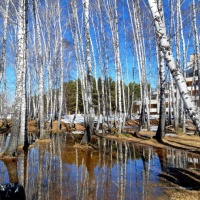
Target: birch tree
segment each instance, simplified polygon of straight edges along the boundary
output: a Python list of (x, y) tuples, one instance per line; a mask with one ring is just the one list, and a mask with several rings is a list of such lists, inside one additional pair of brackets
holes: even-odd
[(25, 116), (20, 116), (25, 114), (24, 108), (25, 110), (26, 108), (26, 102), (24, 98), (25, 84), (26, 83), (24, 79), (26, 75), (26, 22), (26, 17), (27, 7), (28, 5), (26, 0), (20, 0), (19, 3), (17, 16), (18, 22), (18, 45), (17, 64), (16, 93), (14, 107), (14, 115), (12, 120), (13, 122), (11, 132), (11, 134), (8, 147), (7, 148), (4, 153), (4, 155), (15, 156), (16, 154), (19, 140), (19, 136), (20, 134), (21, 138), (25, 139), (25, 135), (24, 137), (22, 134), (26, 133), (24, 132), (26, 123), (22, 122), (21, 124), (22, 117), (26, 120)]
[(77, 1), (75, 0), (71, 2), (72, 14), (71, 18), (69, 18), (69, 21), (72, 35), (74, 42), (74, 46), (76, 59), (76, 63), (78, 70), (79, 68), (81, 79), (81, 87), (83, 103), (84, 113), (88, 113), (88, 103), (86, 99), (87, 99), (87, 93), (86, 88), (87, 84), (86, 77), (86, 67), (84, 47), (83, 36), (81, 29), (81, 27), (78, 16)]
[[(180, 0), (178, 0), (178, 12), (177, 10), (178, 14), (178, 15), (180, 23), (180, 31), (182, 43), (182, 51), (183, 57), (182, 55), (183, 61), (183, 74), (185, 78), (186, 76), (186, 69), (187, 65), (186, 56), (186, 49), (185, 40), (183, 32), (183, 23), (181, 9), (181, 5)], [(186, 129), (185, 131), (186, 128), (185, 125), (186, 115), (186, 111), (185, 113), (183, 106), (184, 108), (183, 101), (182, 103), (183, 117), (182, 121), (183, 125), (183, 131), (185, 134)]]
[(28, 145), (27, 130), (27, 104), (26, 85), (27, 85), (26, 83), (27, 65), (27, 32), (28, 14), (28, 0), (24, 0), (23, 16), (23, 29), (24, 39), (23, 61), (23, 65), (24, 65), (21, 72), (22, 72), (21, 82), (22, 86), (21, 95), (21, 115), (20, 128), (20, 132), (18, 140), (18, 145), (24, 146), (22, 145)]
[(61, 114), (62, 114), (63, 104), (63, 89), (64, 75), (64, 71), (63, 67), (64, 69), (63, 62), (63, 43), (62, 45), (63, 41), (62, 31), (61, 22), (61, 14), (60, 1), (58, 1), (58, 16), (59, 30), (60, 46), (60, 81), (59, 98), (59, 104), (58, 121), (58, 130), (60, 130)]
[[(175, 37), (175, 45), (176, 59), (176, 63), (177, 67), (181, 70), (180, 65), (181, 64), (180, 57), (180, 33), (179, 29), (180, 27), (180, 23), (178, 13), (179, 6), (177, 1), (176, 18), (176, 25), (174, 21), (174, 28), (176, 32)], [(179, 123), (181, 118), (181, 102), (180, 104), (181, 100), (180, 97), (177, 86), (176, 88), (176, 100), (174, 108), (177, 110), (175, 111), (177, 114), (178, 115), (174, 115), (174, 129), (177, 131), (179, 127)]]
[(87, 94), (88, 110), (89, 112), (86, 119), (86, 131), (81, 142), (82, 144), (86, 144), (90, 142), (91, 135), (93, 134), (94, 120), (94, 110), (92, 98), (92, 89), (93, 85), (92, 80), (92, 67), (91, 52), (90, 47), (91, 49), (90, 34), (89, 13), (89, 10), (90, 0), (83, 0), (84, 14), (84, 24), (85, 34), (86, 50), (86, 54), (87, 74)]
[[(141, 21), (140, 12), (140, 8), (139, 1), (127, 0), (127, 3), (131, 22), (131, 26), (133, 35), (133, 41), (135, 45), (134, 45), (138, 67), (139, 74), (140, 88), (141, 98), (142, 104), (141, 102), (140, 121), (140, 127), (138, 128), (142, 128), (142, 126), (149, 128), (150, 121), (149, 120), (148, 96), (147, 93), (148, 93), (147, 88), (146, 72), (145, 63), (146, 61), (145, 57), (144, 38)], [(145, 114), (145, 109), (147, 112), (147, 119), (146, 121)]]
[(160, 87), (160, 102), (159, 121), (158, 128), (156, 132), (155, 138), (159, 140), (162, 140), (164, 138), (165, 134), (165, 129), (166, 111), (165, 93), (165, 76), (164, 71), (165, 65), (163, 53), (160, 49), (159, 51), (159, 69)]
[(39, 70), (39, 121), (40, 135), (40, 139), (44, 139), (46, 136), (44, 129), (44, 97), (43, 99), (44, 91), (44, 83), (43, 81), (44, 77), (43, 72), (44, 74), (44, 67), (43, 60), (42, 45), (41, 34), (39, 18), (38, 7), (36, 0), (33, 0), (33, 9), (35, 20), (35, 25), (37, 41), (38, 48), (38, 52)]
[(114, 62), (116, 74), (115, 89), (115, 124), (116, 122), (117, 116), (117, 112), (119, 112), (118, 116), (118, 120), (119, 126), (118, 133), (121, 133), (122, 126), (121, 122), (122, 112), (122, 103), (121, 86), (122, 82), (121, 81), (122, 74), (120, 73), (122, 72), (121, 67), (121, 59), (120, 54), (119, 37), (118, 16), (117, 5), (117, 1), (115, 0), (111, 1), (111, 0), (107, 1), (104, 1), (104, 5), (106, 10), (106, 14), (107, 14), (110, 27), (111, 31), (112, 39), (113, 50), (114, 56)]
[(164, 58), (171, 73), (180, 93), (182, 99), (184, 103), (185, 107), (186, 110), (196, 126), (198, 134), (200, 131), (200, 123), (198, 114), (198, 110), (195, 105), (188, 91), (185, 79), (184, 79), (183, 75), (177, 65), (175, 61), (174, 57), (172, 53), (172, 49), (168, 40), (166, 32), (166, 28), (162, 19), (161, 14), (164, 15), (158, 11), (158, 2), (153, 0), (148, 0), (148, 2), (153, 18), (155, 26), (155, 30), (156, 36), (157, 37), (159, 41), (159, 45), (164, 56)]
[[(99, 15), (100, 31), (99, 36), (102, 36), (100, 37), (101, 43), (99, 45), (99, 50), (101, 55), (102, 53), (102, 58), (100, 58), (101, 74), (102, 95), (102, 110), (103, 116), (104, 118), (107, 113), (107, 123), (109, 127), (108, 116), (109, 113), (111, 116), (111, 99), (109, 93), (110, 95), (110, 89), (109, 91), (110, 85), (109, 80), (108, 83), (108, 94), (106, 94), (105, 89), (105, 84), (104, 84), (107, 79), (108, 81), (108, 59), (106, 43), (105, 31), (103, 23), (102, 10), (102, 2), (99, 0), (97, 2), (98, 13)], [(105, 82), (104, 79), (104, 75), (103, 71), (105, 67), (106, 72), (105, 75)], [(110, 111), (107, 110), (110, 108)], [(104, 64), (104, 68), (103, 67)], [(110, 130), (110, 127), (109, 128)]]
[[(199, 50), (199, 37), (197, 28), (196, 19), (196, 11), (195, 2), (196, 1), (192, 0), (192, 6), (193, 22), (194, 36), (195, 48), (194, 69), (193, 68), (194, 72), (194, 76), (196, 75), (195, 73), (197, 70), (198, 78), (198, 98), (200, 101), (200, 67)], [(196, 81), (194, 83), (196, 88)], [(199, 107), (200, 103), (197, 103), (197, 104)], [(195, 96), (196, 98), (196, 93)]]
[(0, 84), (3, 76), (4, 80), (4, 90), (3, 101), (4, 113), (3, 124), (6, 128), (7, 126), (7, 98), (6, 91), (7, 93), (6, 86), (7, 88), (6, 71), (6, 48), (7, 40), (8, 24), (9, 4), (10, 0), (6, 0), (6, 8), (4, 16), (3, 30), (4, 30), (3, 36), (3, 40), (2, 55), (0, 62)]

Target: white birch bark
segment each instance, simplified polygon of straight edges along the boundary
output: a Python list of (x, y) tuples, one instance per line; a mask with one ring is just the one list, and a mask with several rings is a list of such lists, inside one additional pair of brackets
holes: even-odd
[[(141, 98), (142, 103), (141, 107), (140, 122), (141, 127), (143, 125), (149, 129), (149, 110), (148, 105), (149, 107), (147, 92), (148, 94), (147, 87), (146, 73), (145, 62), (146, 64), (145, 51), (144, 40), (141, 20), (140, 13), (140, 8), (139, 1), (132, 1), (134, 12), (135, 31), (136, 39), (136, 43), (138, 47), (138, 59), (139, 57), (138, 63), (140, 71), (140, 80)], [(147, 121), (145, 118), (145, 110), (146, 111)]]
[[(81, 66), (80, 58), (78, 40), (78, 36), (76, 24), (75, 16), (77, 16), (73, 13), (76, 12), (75, 8), (76, 8), (77, 7), (73, 4), (75, 4), (75, 0), (74, 3), (71, 3), (72, 11), (73, 20), (69, 19), (69, 22), (71, 27), (71, 31), (74, 42), (75, 53), (76, 61), (76, 104), (75, 113), (72, 123), (73, 125), (75, 118), (76, 120), (76, 116), (78, 111), (78, 98), (79, 94), (78, 93), (79, 89), (79, 85), (78, 81), (79, 77), (79, 69), (81, 69), (81, 68), (80, 64)], [(74, 30), (73, 27), (73, 26), (75, 26)]]
[[(187, 68), (186, 52), (185, 41), (183, 33), (183, 24), (182, 20), (181, 5), (180, 0), (178, 0), (178, 11), (177, 11), (179, 15), (180, 27), (180, 31), (182, 43), (182, 48), (183, 58), (182, 56), (183, 60), (183, 74), (185, 78), (186, 76), (186, 66)], [(183, 126), (183, 133), (187, 132), (186, 131), (185, 122), (186, 124), (186, 114), (184, 110), (184, 106), (182, 101), (183, 118), (182, 120)]]
[(166, 111), (165, 93), (165, 72), (164, 74), (165, 66), (163, 51), (159, 50), (159, 69), (160, 87), (160, 106), (159, 119), (159, 123), (158, 128), (156, 133), (155, 138), (159, 140), (163, 139), (165, 136), (165, 129)]
[[(198, 93), (199, 94), (195, 94), (195, 96), (197, 95), (199, 100), (200, 100), (200, 89), (199, 91), (200, 85), (200, 66), (199, 51), (199, 37), (197, 28), (196, 17), (196, 13), (195, 2), (196, 1), (192, 0), (192, 4), (193, 20), (193, 24), (194, 34), (195, 50), (194, 68), (194, 75), (196, 70), (197, 70), (198, 78), (198, 89), (196, 87), (196, 90), (198, 90)], [(200, 105), (199, 101), (198, 101), (197, 105), (199, 106)], [(196, 80), (194, 84), (196, 85)]]
[(72, 20), (69, 20), (71, 27), (71, 31), (74, 41), (75, 50), (76, 60), (80, 73), (81, 79), (81, 89), (82, 93), (83, 105), (84, 113), (88, 114), (88, 102), (86, 101), (87, 95), (86, 89), (87, 83), (86, 74), (86, 70), (83, 70), (86, 68), (85, 61), (85, 55), (83, 45), (82, 33), (81, 33), (79, 20), (78, 15), (76, 0), (75, 0), (71, 3), (72, 11), (72, 16), (73, 22), (72, 24)]
[[(60, 88), (59, 101), (59, 105), (58, 122), (58, 130), (60, 130), (61, 114), (62, 114), (63, 104), (63, 90), (64, 74), (64, 68), (63, 64), (64, 66), (63, 59), (63, 38), (62, 34), (61, 19), (61, 10), (60, 3), (58, 0), (58, 14), (59, 12), (58, 17), (59, 29), (60, 45)], [(70, 56), (69, 57), (70, 59)]]
[(86, 128), (86, 132), (82, 140), (82, 143), (86, 143), (90, 142), (90, 138), (93, 133), (94, 121), (94, 110), (92, 98), (92, 90), (93, 86), (92, 81), (92, 66), (91, 53), (90, 46), (91, 48), (90, 34), (89, 15), (89, 9), (90, 1), (88, 0), (83, 0), (84, 12), (84, 22), (85, 36), (86, 50), (86, 54), (87, 74), (87, 98), (88, 106), (89, 116), (87, 116)]
[[(131, 26), (133, 34), (133, 40), (136, 45), (135, 46), (136, 59), (138, 64), (138, 68), (140, 85), (140, 90), (142, 105), (141, 104), (140, 123), (140, 129), (142, 125), (145, 125), (145, 103), (146, 99), (145, 98), (146, 94), (145, 87), (146, 89), (145, 83), (146, 85), (146, 73), (144, 64), (145, 62), (143, 48), (143, 42), (141, 39), (142, 36), (141, 29), (139, 21), (139, 9), (137, 5), (138, 2), (131, 0), (127, 0), (127, 2), (130, 18), (131, 22)], [(128, 2), (130, 1), (131, 3)]]
[(31, 84), (31, 71), (30, 67), (27, 67), (27, 110), (28, 116), (27, 114), (28, 120), (30, 120), (32, 116), (31, 112), (32, 114), (31, 107), (31, 97), (32, 99), (31, 94), (31, 87), (32, 89)]
[(122, 112), (122, 108), (121, 85), (121, 62), (120, 55), (119, 42), (118, 19), (117, 2), (118, 1), (114, 0), (114, 10), (115, 14), (114, 29), (116, 35), (115, 36), (115, 42), (114, 49), (116, 58), (117, 74), (117, 85), (118, 101), (119, 113), (119, 117), (118, 121), (119, 125), (118, 133), (121, 133), (122, 129), (121, 122)]
[[(148, 98), (149, 100), (148, 109), (149, 107), (149, 113), (150, 115), (151, 103), (152, 87), (152, 65), (151, 53), (152, 51), (150, 38), (148, 42), (149, 46), (149, 70), (150, 70), (149, 74), (150, 80), (149, 79), (150, 85)], [(149, 36), (150, 34), (150, 29), (149, 31)], [(149, 122), (150, 124), (150, 120), (149, 118)]]
[[(105, 32), (103, 24), (102, 11), (101, 1), (99, 0), (97, 1), (99, 14), (100, 28), (100, 34), (102, 37), (102, 56), (103, 62), (106, 70), (105, 78), (107, 76), (108, 72), (108, 59), (107, 52), (106, 41)], [(107, 111), (107, 116), (108, 114), (108, 106), (109, 102), (105, 103), (105, 91), (104, 84), (103, 73), (103, 69), (101, 65), (101, 76), (102, 92), (102, 103), (103, 115), (104, 117)], [(108, 96), (107, 99), (108, 101)], [(111, 106), (110, 109), (111, 111)], [(110, 113), (111, 115), (111, 112)]]
[[(31, 88), (33, 88), (33, 92), (34, 94), (32, 98), (33, 110), (33, 119), (36, 119), (38, 114), (38, 98), (37, 91), (38, 89), (37, 84), (38, 70), (39, 66), (38, 68), (38, 58), (36, 40), (36, 32), (35, 25), (34, 21), (32, 22), (33, 36), (32, 34), (33, 42), (33, 57), (34, 57), (32, 62), (33, 62), (34, 69), (33, 70), (32, 82), (31, 83), (33, 87)], [(34, 19), (34, 12), (31, 14), (33, 15), (33, 19)]]
[(1, 84), (2, 77), (5, 72), (6, 68), (6, 48), (7, 40), (8, 24), (8, 20), (9, 8), (9, 4), (10, 0), (6, 0), (6, 8), (4, 16), (3, 29), (4, 30), (3, 35), (3, 40), (2, 55), (0, 62), (0, 82)]
[[(128, 58), (127, 51), (127, 32), (125, 24), (125, 12), (123, 8), (123, 24), (124, 38), (125, 54), (125, 61), (126, 71), (126, 75), (127, 83), (129, 83), (128, 65), (128, 60), (127, 56)], [(126, 112), (124, 118), (124, 123), (127, 118), (129, 114), (130, 104), (130, 100), (129, 95), (130, 97), (130, 91), (129, 84), (127, 86), (128, 91), (127, 92), (127, 98), (125, 101), (125, 97), (123, 97), (124, 99), (123, 98), (124, 102), (124, 111)], [(124, 0), (123, 5), (124, 8), (125, 4), (124, 6), (125, 1), (125, 0)], [(125, 92), (123, 87), (123, 94), (124, 96), (124, 92)], [(126, 107), (125, 105), (126, 103)], [(124, 124), (123, 125), (124, 127)]]
[(185, 105), (185, 109), (186, 109), (197, 128), (198, 133), (200, 130), (200, 123), (198, 114), (197, 109), (190, 95), (189, 94), (187, 87), (186, 82), (180, 70), (177, 66), (173, 56), (171, 47), (169, 43), (169, 41), (166, 34), (166, 28), (158, 10), (158, 6), (156, 1), (152, 0), (148, 0), (149, 5), (151, 10), (155, 25), (156, 34), (159, 39), (159, 44), (162, 51), (164, 55), (164, 58), (170, 71), (177, 86), (179, 90), (181, 97), (182, 98)]
[[(175, 42), (176, 58), (176, 62), (177, 66), (181, 71), (180, 66), (180, 34), (179, 27), (180, 29), (179, 23), (180, 25), (179, 20), (178, 12), (179, 6), (177, 1), (177, 5), (176, 20), (176, 25), (174, 25), (175, 27), (176, 32), (175, 37)], [(180, 96), (178, 90), (178, 88), (176, 88), (176, 101), (175, 108), (177, 113), (178, 114), (174, 116), (174, 126), (175, 130), (178, 130), (179, 126), (179, 122), (181, 117), (180, 106)]]
[[(172, 101), (170, 109), (172, 110), (171, 107), (173, 108), (173, 116), (176, 120), (177, 116), (176, 118), (177, 115), (177, 112), (175, 104), (176, 97), (175, 99), (174, 84), (173, 79), (171, 73), (170, 75), (170, 82), (169, 86), (170, 90), (170, 97)], [(174, 8), (175, 10), (174, 6), (175, 2), (172, 0), (170, 0), (170, 14), (171, 12), (170, 19), (171, 17), (170, 22), (170, 28), (169, 32), (170, 36), (169, 41), (171, 45), (172, 43), (172, 34), (174, 33), (172, 33), (174, 25), (174, 17), (175, 19), (174, 12)], [(171, 126), (172, 123), (172, 112), (169, 112), (169, 122)]]
[(97, 66), (95, 54), (94, 49), (93, 43), (91, 39), (91, 38), (90, 36), (91, 43), (91, 47), (92, 53), (94, 64), (94, 75), (95, 83), (97, 94), (97, 102), (98, 106), (97, 104), (98, 109), (96, 115), (97, 113), (98, 118), (98, 122), (96, 127), (96, 131), (100, 130), (99, 129), (100, 119), (101, 108), (100, 103), (100, 95), (98, 85), (98, 81), (96, 72)]
[(8, 25), (9, 3), (11, 1), (7, 0), (6, 3), (6, 7), (4, 19), (3, 28), (4, 32), (3, 35), (3, 39), (2, 56), (0, 62), (0, 82), (1, 84), (2, 76), (3, 75), (4, 84), (3, 87), (3, 94), (4, 92), (3, 99), (3, 116), (4, 114), (3, 120), (3, 124), (6, 128), (7, 126), (7, 88), (6, 71), (6, 49), (7, 39)]
[[(23, 19), (24, 20), (23, 22), (24, 44), (24, 53), (23, 51), (24, 66), (22, 72), (22, 85), (21, 108), (21, 122), (20, 133), (18, 143), (18, 145), (23, 145), (27, 145), (28, 140), (27, 135), (27, 108), (26, 83), (27, 62), (27, 27), (27, 23), (28, 15), (27, 17), (28, 9), (28, 1), (26, 0), (24, 0), (24, 2)], [(26, 144), (25, 143), (26, 141)]]
[(8, 146), (4, 153), (6, 155), (15, 156), (16, 154), (18, 144), (18, 140), (21, 130), (24, 129), (25, 123), (21, 124), (21, 114), (23, 114), (24, 113), (20, 110), (25, 107), (22, 104), (23, 86), (24, 88), (26, 87), (22, 84), (26, 81), (23, 81), (24, 76), (23, 74), (26, 70), (26, 61), (25, 57), (26, 45), (26, 23), (25, 19), (26, 13), (26, 3), (24, 0), (20, 0), (19, 2), (18, 13), (18, 45), (17, 64), (17, 68), (16, 89), (16, 93), (14, 107), (14, 111), (13, 122), (11, 131), (11, 135)]
[[(102, 45), (106, 45), (104, 43), (104, 32), (102, 27), (100, 27), (100, 31), (98, 27), (98, 26), (95, 25), (94, 20), (93, 18), (97, 18), (99, 17), (94, 15), (96, 14), (93, 14), (92, 20), (93, 30), (94, 28), (95, 41), (97, 46), (98, 58), (100, 69), (101, 86), (102, 106), (102, 117), (103, 115), (102, 123), (104, 123), (105, 111), (105, 96), (104, 85), (103, 68), (103, 58), (104, 60), (102, 53), (103, 50), (101, 49), (105, 47), (102, 47)], [(98, 99), (98, 124), (96, 128), (97, 131), (99, 129), (100, 119), (101, 110), (100, 93), (98, 85), (98, 80), (96, 77), (96, 68), (97, 64), (95, 64), (95, 58), (94, 59), (95, 71), (95, 75), (96, 87)], [(102, 16), (100, 16), (101, 14), (101, 9), (98, 1), (98, 11), (100, 12), (99, 15), (100, 20), (95, 23), (102, 23)], [(101, 45), (101, 40), (103, 40), (103, 44)], [(94, 51), (95, 50), (91, 50), (93, 51), (93, 55), (95, 56)], [(93, 46), (92, 44), (92, 49), (94, 49)], [(99, 36), (102, 34), (102, 37)], [(102, 24), (99, 25), (102, 26)], [(102, 125), (103, 127), (103, 124)]]
[[(44, 46), (45, 50), (45, 58), (47, 67), (48, 79), (48, 83), (47, 100), (47, 106), (46, 110), (48, 118), (48, 119), (52, 120), (52, 116), (53, 100), (53, 81), (52, 72), (53, 68), (52, 63), (53, 52), (51, 50), (51, 44), (53, 40), (53, 39), (50, 33), (51, 31), (51, 26), (50, 28), (51, 20), (50, 18), (49, 20), (49, 15), (52, 15), (52, 13), (49, 13), (53, 6), (51, 2), (50, 3), (46, 0), (45, 1), (45, 9), (46, 7), (45, 13), (46, 31), (47, 36), (46, 39), (47, 40)], [(46, 128), (48, 129), (51, 127), (52, 123), (49, 123), (48, 127)]]
[(37, 40), (38, 49), (39, 65), (39, 113), (40, 135), (40, 139), (44, 139), (46, 136), (45, 137), (44, 124), (44, 97), (43, 99), (44, 91), (44, 80), (43, 82), (44, 76), (44, 67), (43, 60), (42, 45), (41, 34), (39, 18), (38, 7), (36, 0), (34, 0), (33, 5), (34, 6), (33, 9), (35, 20), (35, 27), (37, 35), (36, 34)]
[[(121, 133), (122, 126), (121, 125), (122, 110), (121, 83), (121, 60), (120, 56), (119, 39), (119, 33), (118, 28), (119, 30), (118, 23), (118, 19), (117, 2), (118, 1), (114, 0), (113, 1), (112, 3), (110, 1), (106, 2), (105, 4), (106, 12), (108, 16), (109, 24), (111, 29), (112, 39), (114, 54), (114, 61), (116, 73), (115, 92), (115, 122), (116, 120), (117, 110), (119, 113), (118, 120), (119, 126), (118, 133)], [(113, 9), (112, 4), (113, 2), (114, 6), (114, 8)]]
[(79, 92), (78, 94), (79, 88), (79, 83), (78, 79), (79, 79), (78, 67), (76, 67), (76, 102), (75, 115), (75, 119), (78, 112), (78, 104)]

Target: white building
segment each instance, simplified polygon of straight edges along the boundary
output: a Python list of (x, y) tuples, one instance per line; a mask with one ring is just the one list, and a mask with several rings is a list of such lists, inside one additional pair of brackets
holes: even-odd
[[(186, 72), (186, 81), (188, 88), (189, 91), (192, 96), (193, 101), (200, 103), (198, 100), (199, 100), (198, 91), (198, 81), (197, 70), (195, 73), (195, 77), (193, 73), (194, 59), (194, 55), (190, 55), (190, 60), (188, 63), (188, 68)], [(159, 113), (159, 94), (157, 89), (156, 91), (152, 91), (151, 95), (150, 108), (150, 115), (154, 115), (154, 116), (158, 117)], [(169, 111), (169, 107), (170, 103), (172, 106), (172, 97), (169, 85), (169, 83), (166, 83), (165, 93), (166, 105), (166, 112), (168, 115)], [(134, 107), (137, 113), (139, 114), (141, 109), (141, 101), (136, 101)], [(176, 92), (175, 86), (173, 90), (174, 96), (176, 99)], [(171, 111), (173, 115), (173, 108), (171, 105)]]

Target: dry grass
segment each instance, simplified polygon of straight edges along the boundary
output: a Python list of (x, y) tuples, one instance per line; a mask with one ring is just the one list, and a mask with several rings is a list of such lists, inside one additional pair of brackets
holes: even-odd
[(76, 148), (84, 150), (93, 150), (93, 147), (86, 145), (76, 144), (75, 143), (74, 148)]
[(38, 139), (34, 142), (39, 143), (50, 143), (52, 141), (49, 139)]
[(120, 137), (118, 137), (114, 135), (106, 135), (103, 137), (110, 139), (114, 139), (118, 141), (129, 141), (142, 144), (160, 148), (166, 148), (171, 147), (185, 150), (189, 150), (198, 153), (200, 153), (200, 137), (198, 136), (192, 135), (192, 136), (180, 134), (177, 135), (172, 137), (165, 137), (162, 142), (158, 142), (157, 140), (153, 139), (153, 137), (155, 134), (155, 132), (144, 131), (140, 131), (139, 133), (139, 137), (132, 136), (127, 138), (125, 134), (122, 138), (122, 135), (124, 134), (120, 134)]
[(0, 153), (0, 160), (2, 160), (6, 162), (7, 161), (14, 161), (18, 159), (17, 157), (7, 156), (3, 155), (3, 153)]
[[(155, 134), (155, 132), (145, 131), (144, 130), (139, 132), (139, 137), (137, 137), (133, 136), (134, 130), (133, 128), (129, 127), (130, 128), (122, 131), (126, 133), (127, 134), (120, 134), (118, 138), (114, 135), (106, 135), (103, 137), (113, 139), (120, 141), (132, 141), (134, 142), (148, 145), (161, 148), (172, 147), (177, 148), (194, 151), (198, 153), (199, 152), (200, 154), (200, 137), (192, 135), (192, 136), (187, 135), (179, 133), (174, 137), (165, 137), (165, 138), (162, 143), (156, 141), (153, 137)], [(50, 131), (55, 132), (53, 133), (67, 131), (67, 127), (71, 125), (70, 124), (66, 124), (62, 122), (61, 123), (61, 131), (58, 131), (57, 126), (58, 126), (58, 122), (53, 120), (52, 129), (48, 131)], [(38, 130), (37, 125), (36, 119), (28, 122), (28, 131), (31, 132), (39, 132), (39, 128)], [(139, 122), (138, 120), (128, 120), (125, 125), (132, 126), (137, 126)], [(85, 131), (85, 127), (83, 125), (79, 124), (75, 124), (75, 126), (73, 130), (81, 131)], [(2, 121), (0, 121), (0, 133), (2, 133), (6, 131), (10, 131), (10, 127), (9, 130), (2, 126)], [(37, 140), (38, 143), (48, 143), (50, 142), (49, 138), (44, 140)], [(158, 124), (158, 120), (151, 120), (151, 124), (153, 125), (157, 125)], [(193, 129), (193, 125), (188, 120), (187, 124), (189, 125), (188, 129)], [(9, 122), (9, 126), (11, 126), (12, 122), (10, 120)], [(48, 125), (48, 123), (46, 123), (46, 128)], [(180, 126), (181, 128), (181, 123)]]

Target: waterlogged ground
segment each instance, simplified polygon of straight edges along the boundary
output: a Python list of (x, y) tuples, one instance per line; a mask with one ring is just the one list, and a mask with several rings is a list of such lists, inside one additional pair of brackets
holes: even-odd
[(170, 148), (165, 150), (136, 144), (128, 142), (118, 142), (102, 138), (96, 138), (93, 142), (93, 149), (89, 148), (81, 149), (78, 145), (76, 149), (70, 137), (65, 133), (61, 134), (51, 134), (51, 143), (33, 143), (32, 147), (26, 152), (20, 155), (19, 160), (5, 161), (0, 161), (0, 183), (16, 182), (19, 181), (24, 187), (27, 200), (66, 200), (81, 199), (85, 200), (100, 199), (104, 200), (129, 199), (133, 200), (150, 199), (200, 199), (199, 191), (200, 187), (200, 177), (199, 173), (200, 167), (200, 155), (185, 151), (177, 150)]

